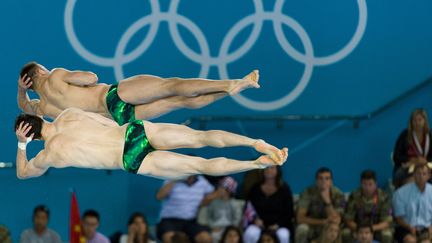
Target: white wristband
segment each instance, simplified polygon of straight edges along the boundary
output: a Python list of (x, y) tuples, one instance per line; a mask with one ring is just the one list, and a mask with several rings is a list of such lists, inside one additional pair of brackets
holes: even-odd
[(26, 142), (18, 142), (18, 148), (21, 150), (26, 150), (27, 143), (28, 144), (31, 140), (31, 138), (29, 137), (27, 137)]
[(18, 148), (21, 150), (26, 150), (27, 143), (25, 142), (18, 142)]

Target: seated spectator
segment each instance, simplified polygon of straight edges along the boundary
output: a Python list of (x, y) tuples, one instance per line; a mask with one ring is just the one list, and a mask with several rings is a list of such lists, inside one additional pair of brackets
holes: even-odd
[(258, 183), (252, 187), (247, 198), (252, 205), (256, 212), (256, 217), (252, 223), (246, 229), (244, 233), (244, 243), (253, 243), (257, 242), (263, 229), (274, 231), (278, 237), (279, 241), (283, 243), (288, 243), (290, 240), (290, 233), (293, 229), (294, 214), (293, 203), (293, 196), (290, 187), (283, 181), (281, 168), (276, 166), (272, 167), (269, 167), (263, 170), (263, 179)]
[(357, 231), (358, 225), (367, 225), (372, 224), (373, 234), (373, 238), (380, 240), (383, 243), (393, 243), (392, 217), (391, 198), (382, 190), (377, 187), (377, 184), (375, 172), (370, 170), (366, 170), (362, 172), (360, 181), (361, 183), (361, 187), (351, 193), (344, 214), (345, 224), (347, 227), (342, 231), (343, 242), (353, 242), (353, 233)]
[(369, 224), (359, 224), (356, 228), (357, 235), (357, 239), (356, 243), (380, 243), (377, 241), (373, 240), (373, 236), (374, 234), (373, 230), (373, 226)]
[(87, 243), (108, 243), (110, 242), (108, 238), (102, 234), (98, 232), (97, 231), (98, 228), (100, 224), (100, 216), (98, 212), (94, 210), (90, 209), (91, 210), (88, 210), (83, 213), (81, 221), (83, 235), (85, 238)]
[(239, 228), (235, 226), (229, 226), (227, 227), (226, 227), (219, 242), (220, 243), (243, 243), (242, 233), (241, 232)]
[(218, 242), (225, 228), (226, 227), (232, 225), (239, 225), (240, 223), (242, 213), (240, 208), (238, 208), (236, 204), (234, 199), (231, 198), (236, 191), (237, 187), (237, 182), (231, 177), (228, 176), (221, 179), (218, 186), (217, 193), (217, 197), (211, 202), (207, 208), (207, 212), (208, 220), (207, 218), (208, 225), (211, 229), (211, 235), (213, 239), (213, 242)]
[(33, 228), (24, 230), (21, 235), (20, 240), (21, 243), (61, 243), (60, 237), (57, 232), (53, 231), (54, 230), (48, 228), (48, 224), (50, 213), (49, 209), (43, 205), (39, 205), (34, 208), (33, 213)]
[(0, 225), (0, 243), (12, 243), (12, 238), (11, 240), (10, 232), (6, 226), (2, 225)]
[(151, 239), (149, 232), (149, 228), (147, 222), (147, 221), (144, 215), (140, 213), (133, 213), (129, 219), (128, 224), (128, 234), (123, 234), (120, 239), (120, 243), (154, 243), (156, 242)]
[(420, 163), (432, 162), (432, 150), (430, 147), (432, 143), (432, 134), (430, 130), (427, 114), (425, 110), (421, 109), (417, 109), (412, 112), (408, 125), (408, 128), (403, 131), (398, 138), (393, 153), (394, 166), (393, 175), (393, 182), (396, 188), (399, 187), (407, 182), (412, 181), (412, 177), (409, 172), (410, 167)]
[(345, 204), (344, 194), (337, 188), (333, 186), (332, 173), (330, 169), (324, 167), (317, 170), (315, 177), (315, 185), (308, 188), (301, 194), (298, 202), (297, 215), (297, 221), (298, 225), (295, 234), (295, 243), (306, 243), (320, 235), (323, 226), (329, 223), (340, 224)]
[(330, 222), (328, 224), (324, 225), (324, 226), (321, 231), (319, 236), (318, 239), (310, 241), (312, 242), (310, 243), (340, 243), (342, 242), (340, 228), (338, 223)]
[(261, 233), (260, 237), (258, 241), (260, 243), (280, 243), (279, 238), (275, 233), (275, 231), (271, 230), (263, 230)]
[(208, 243), (212, 242), (208, 227), (198, 224), (196, 219), (199, 207), (202, 205), (207, 205), (216, 198), (218, 192), (214, 192), (214, 188), (203, 176), (189, 176), (186, 180), (174, 181), (166, 181), (155, 197), (159, 200), (163, 200), (160, 216), (161, 220), (157, 226), (157, 237), (166, 243), (172, 242), (171, 239), (174, 233), (178, 231), (184, 232), (195, 242), (199, 243), (204, 242)]
[(395, 221), (399, 225), (396, 228), (395, 237), (398, 242), (406, 242), (415, 241), (419, 238), (430, 238), (430, 234), (429, 233), (432, 229), (432, 185), (426, 182), (430, 179), (430, 170), (427, 164), (419, 164), (415, 166), (414, 173), (414, 181), (403, 186), (396, 190), (393, 197), (393, 201)]

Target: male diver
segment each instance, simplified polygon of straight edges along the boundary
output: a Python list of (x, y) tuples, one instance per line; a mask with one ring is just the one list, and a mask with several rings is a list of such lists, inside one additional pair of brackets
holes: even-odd
[[(148, 121), (136, 120), (120, 126), (115, 122), (101, 115), (90, 112), (86, 112), (76, 108), (68, 108), (58, 115), (54, 122), (48, 122), (37, 116), (28, 114), (19, 115), (15, 123), (15, 129), (18, 140), (17, 161), (17, 177), (26, 178), (40, 176), (50, 167), (62, 168), (67, 167), (75, 167), (99, 169), (122, 169), (128, 172), (160, 178), (171, 179), (179, 179), (194, 174), (222, 175), (283, 164), (288, 156), (288, 148), (279, 149), (259, 139), (254, 139), (220, 130), (198, 131), (182, 125), (163, 123), (153, 123)], [(251, 147), (264, 155), (252, 161), (242, 161), (221, 157), (209, 159), (185, 155), (169, 151), (178, 148), (199, 148), (205, 146), (220, 147), (243, 146)], [(39, 139), (44, 141), (44, 149), (35, 157), (27, 161), (26, 150), (26, 144), (33, 139)]]

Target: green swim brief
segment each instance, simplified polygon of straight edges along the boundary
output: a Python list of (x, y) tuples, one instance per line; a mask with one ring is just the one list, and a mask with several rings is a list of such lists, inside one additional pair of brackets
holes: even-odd
[(129, 123), (126, 130), (125, 135), (125, 141), (123, 153), (123, 166), (125, 170), (131, 173), (137, 173), (140, 166), (145, 157), (151, 152), (155, 150), (150, 144), (145, 132), (143, 121), (139, 120), (136, 120)]
[(118, 94), (118, 87), (117, 83), (116, 85), (112, 85), (107, 93), (106, 98), (106, 102), (108, 109), (108, 110), (115, 121), (120, 125), (122, 125), (126, 123), (131, 122), (135, 120), (135, 106), (127, 103), (122, 100), (121, 99)]

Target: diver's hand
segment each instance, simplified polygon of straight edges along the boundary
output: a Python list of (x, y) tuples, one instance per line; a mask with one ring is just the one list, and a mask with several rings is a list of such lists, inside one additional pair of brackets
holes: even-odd
[(32, 84), (31, 78), (26, 75), (28, 74), (24, 74), (21, 78), (21, 75), (18, 80), (18, 83), (19, 87), (26, 90), (30, 88), (33, 83)]

